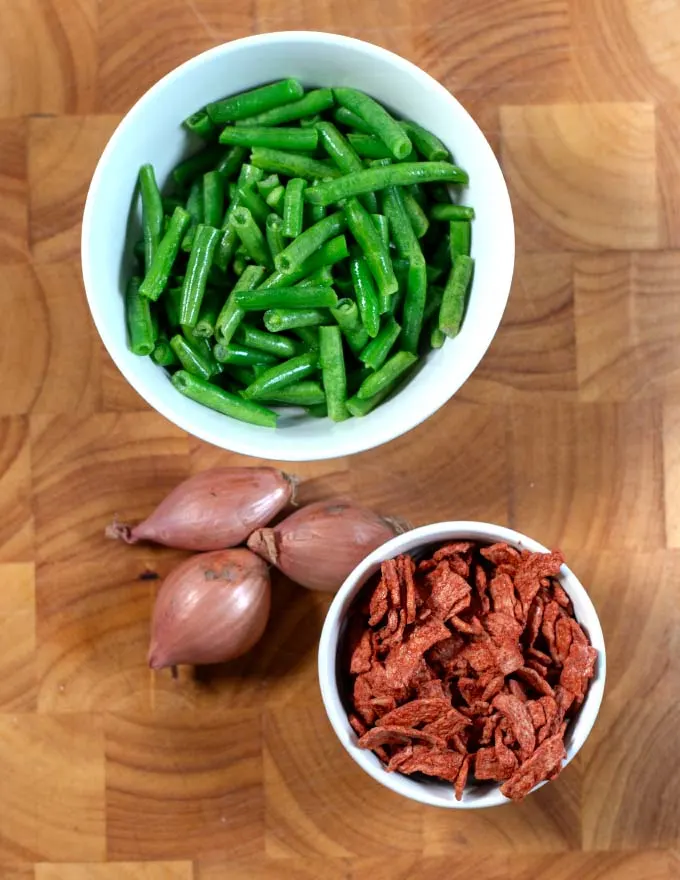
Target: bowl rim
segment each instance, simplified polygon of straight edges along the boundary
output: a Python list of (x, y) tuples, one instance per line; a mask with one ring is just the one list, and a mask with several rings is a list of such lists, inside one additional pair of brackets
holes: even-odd
[(89, 185), (83, 216), (81, 236), (81, 266), (87, 300), (96, 329), (109, 355), (126, 380), (150, 406), (171, 422), (195, 437), (232, 452), (271, 459), (278, 451), (270, 429), (261, 429), (264, 438), (258, 443), (256, 434), (234, 439), (228, 431), (218, 431), (182, 413), (162, 398), (160, 393), (130, 365), (123, 363), (97, 295), (96, 270), (90, 257), (95, 219), (95, 202), (111, 156), (126, 130), (133, 125), (157, 92), (205, 62), (244, 46), (265, 46), (294, 40), (357, 47), (409, 73), (414, 79), (456, 105), (479, 135), (480, 143), (488, 153), (489, 167), (500, 183), (496, 211), (506, 217), (507, 233), (495, 256), (498, 274), (497, 289), (505, 291), (491, 320), (484, 323), (475, 347), (475, 353), (461, 374), (458, 387), (450, 391), (444, 384), (442, 393), (421, 408), (405, 408), (398, 419), (375, 419), (368, 430), (346, 435), (339, 434), (336, 442), (330, 430), (327, 437), (313, 445), (304, 443), (286, 450), (284, 458), (289, 461), (318, 460), (350, 455), (380, 446), (411, 431), (445, 405), (466, 382), (484, 357), (500, 325), (510, 293), (515, 261), (515, 235), (511, 204), (506, 183), (497, 159), (485, 136), (472, 116), (444, 86), (422, 68), (392, 51), (363, 40), (329, 32), (292, 30), (257, 34), (222, 43), (188, 59), (166, 74), (149, 88), (125, 114), (108, 141), (100, 157)]
[[(482, 542), (504, 541), (515, 547), (536, 552), (549, 552), (545, 545), (513, 529), (480, 521), (443, 521), (419, 527), (391, 539), (370, 553), (348, 576), (336, 594), (325, 618), (318, 648), (318, 675), (322, 699), (327, 716), (335, 734), (352, 759), (376, 781), (395, 793), (427, 805), (455, 809), (479, 809), (513, 803), (501, 793), (498, 784), (472, 801), (438, 798), (423, 784), (397, 773), (387, 773), (375, 755), (356, 746), (356, 734), (350, 726), (337, 684), (336, 663), (341, 624), (359, 590), (379, 568), (382, 561), (425, 545), (460, 539), (470, 539)], [(596, 669), (583, 704), (571, 727), (571, 742), (562, 766), (566, 767), (578, 753), (592, 730), (602, 702), (606, 677), (606, 651), (603, 633), (597, 612), (585, 588), (570, 568), (564, 563), (560, 570), (559, 579), (570, 598), (577, 600), (587, 613), (580, 620), (586, 628), (592, 645), (598, 649)], [(542, 787), (548, 781), (543, 781), (533, 788), (530, 794)], [(403, 780), (407, 780), (411, 785), (404, 785)]]

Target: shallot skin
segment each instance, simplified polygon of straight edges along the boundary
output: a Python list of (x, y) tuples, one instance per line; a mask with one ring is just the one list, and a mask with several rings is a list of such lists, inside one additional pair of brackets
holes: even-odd
[(172, 490), (147, 519), (133, 527), (115, 522), (105, 530), (108, 537), (119, 538), (131, 544), (141, 541), (148, 541), (176, 548), (197, 551), (207, 551), (233, 547), (245, 541), (252, 531), (265, 525), (294, 498), (295, 479), (272, 467), (256, 467), (248, 468), (226, 467), (206, 470), (184, 481)]
[(274, 527), (257, 529), (249, 538), (248, 547), (278, 568), (295, 582), (308, 589), (335, 592), (358, 563), (362, 561), (368, 554), (404, 529), (399, 523), (379, 516), (372, 511), (344, 499), (336, 499), (311, 504), (296, 511)]
[(156, 669), (182, 664), (201, 665), (227, 661), (246, 653), (259, 641), (266, 627), (271, 605), (271, 587), (267, 565), (249, 550), (239, 548), (209, 552), (191, 557), (171, 572), (165, 580), (158, 594), (153, 613), (148, 661), (151, 668)]

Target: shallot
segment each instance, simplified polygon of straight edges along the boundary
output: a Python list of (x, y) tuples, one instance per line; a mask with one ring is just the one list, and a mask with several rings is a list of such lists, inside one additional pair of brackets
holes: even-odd
[(248, 468), (226, 467), (207, 470), (184, 481), (173, 490), (144, 521), (134, 527), (116, 521), (105, 529), (108, 537), (121, 539), (130, 544), (145, 540), (180, 549), (207, 551), (233, 547), (245, 541), (252, 531), (265, 525), (290, 502), (294, 500), (296, 479), (273, 467), (256, 467)]
[(246, 549), (227, 549), (192, 556), (170, 573), (158, 593), (153, 614), (148, 662), (153, 670), (180, 664), (211, 664), (233, 659), (245, 653), (256, 644), (264, 632), (270, 611), (271, 589), (268, 568), (262, 560)]
[(335, 592), (356, 565), (376, 548), (405, 529), (403, 524), (383, 517), (350, 501), (336, 499), (311, 504), (295, 512), (273, 528), (260, 528), (248, 538), (248, 547), (278, 568), (295, 582), (310, 589)]

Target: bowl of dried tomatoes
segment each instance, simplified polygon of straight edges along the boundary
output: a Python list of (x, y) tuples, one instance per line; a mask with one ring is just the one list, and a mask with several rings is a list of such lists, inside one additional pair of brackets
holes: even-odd
[(323, 701), (333, 729), (347, 752), (371, 777), (394, 792), (423, 803), (450, 808), (474, 809), (518, 801), (557, 776), (581, 749), (595, 722), (604, 693), (606, 657), (602, 628), (591, 599), (558, 550), (551, 552), (534, 540), (508, 528), (480, 522), (444, 522), (415, 529), (384, 543), (355, 568), (337, 593), (326, 618), (319, 646), (319, 678)]

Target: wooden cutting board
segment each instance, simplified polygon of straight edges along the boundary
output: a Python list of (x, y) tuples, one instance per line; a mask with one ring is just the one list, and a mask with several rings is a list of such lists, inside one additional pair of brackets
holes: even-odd
[[(657, 880), (680, 876), (680, 68), (680, 3), (675, 0), (464, 0), (410, 2), (230, 0), (5, 0), (0, 6), (0, 252), (2, 320), (0, 407), (0, 876), (9, 880), (259, 880), (263, 878), (417, 878)], [(440, 812), (400, 800), (370, 780), (346, 756), (325, 719), (316, 684), (314, 651), (328, 600), (278, 580), (270, 629), (252, 658), (194, 676), (151, 675), (145, 665), (148, 622), (156, 585), (144, 573), (165, 574), (182, 554), (104, 542), (101, 532), (114, 513), (141, 519), (181, 478), (211, 465), (252, 463), (197, 443), (150, 410), (125, 383), (103, 350), (88, 317), (79, 271), (79, 226), (86, 189), (99, 153), (124, 111), (162, 74), (199, 51), (240, 35), (290, 28), (335, 30), (377, 42), (417, 62), (454, 92), (478, 120), (502, 161), (516, 215), (518, 255), (514, 288), (502, 327), (485, 361), (451, 404), (420, 428), (386, 447), (354, 458), (299, 466), (305, 500), (343, 493), (419, 524), (440, 519), (477, 518), (510, 525), (564, 551), (598, 607), (608, 645), (608, 688), (597, 726), (579, 757), (560, 779), (519, 805), (482, 812)]]

